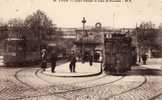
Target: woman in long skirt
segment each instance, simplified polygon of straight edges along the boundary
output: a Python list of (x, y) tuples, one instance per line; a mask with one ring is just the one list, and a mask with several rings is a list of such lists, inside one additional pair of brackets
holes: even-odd
[(47, 66), (47, 53), (46, 49), (43, 49), (41, 52), (41, 67), (43, 70), (44, 72), (46, 70)]

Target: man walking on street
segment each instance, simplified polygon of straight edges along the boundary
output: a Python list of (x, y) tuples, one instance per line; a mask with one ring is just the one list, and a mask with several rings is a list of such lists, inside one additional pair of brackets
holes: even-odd
[(71, 55), (69, 69), (70, 67), (70, 72), (75, 72), (75, 69), (76, 65), (75, 67), (76, 62), (76, 58), (74, 52), (72, 52), (72, 55)]
[(142, 60), (144, 65), (146, 65), (147, 56), (144, 52), (144, 54), (142, 54)]
[(51, 60), (50, 58), (51, 62), (51, 72), (54, 73), (55, 71), (56, 63), (57, 59), (57, 55), (55, 51), (53, 51), (51, 55)]
[(91, 67), (93, 63), (93, 55), (91, 53), (89, 56), (89, 61)]

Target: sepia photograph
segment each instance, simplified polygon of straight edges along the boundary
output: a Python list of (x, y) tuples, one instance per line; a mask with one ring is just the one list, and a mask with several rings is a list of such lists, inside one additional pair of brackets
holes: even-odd
[(0, 0), (0, 100), (162, 100), (162, 0)]

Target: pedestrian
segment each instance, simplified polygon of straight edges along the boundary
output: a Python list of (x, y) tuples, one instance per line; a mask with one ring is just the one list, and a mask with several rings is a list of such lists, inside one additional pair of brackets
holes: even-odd
[(76, 72), (75, 70), (76, 64), (76, 60), (77, 62), (75, 54), (74, 53), (73, 51), (70, 59), (69, 69), (70, 67), (70, 72)]
[(57, 55), (55, 51), (53, 51), (51, 55), (51, 60), (50, 58), (51, 66), (51, 72), (54, 73), (55, 71), (56, 63), (57, 59)]
[(93, 55), (91, 53), (89, 57), (89, 63), (91, 67), (93, 63)]
[(142, 55), (142, 59), (144, 66), (146, 64), (147, 56), (145, 53), (143, 54)]
[(42, 49), (41, 54), (41, 67), (43, 70), (44, 72), (46, 70), (47, 66), (47, 50), (46, 49)]

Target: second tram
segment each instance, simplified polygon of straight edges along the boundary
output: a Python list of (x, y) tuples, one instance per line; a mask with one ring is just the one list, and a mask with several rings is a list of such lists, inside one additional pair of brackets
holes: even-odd
[(134, 61), (133, 61), (135, 57), (134, 56), (135, 49), (133, 49), (132, 50), (131, 39), (130, 37), (126, 37), (126, 35), (124, 34), (112, 34), (112, 37), (110, 38), (106, 38), (105, 41), (105, 71), (107, 72), (111, 72), (118, 73), (125, 72), (131, 69), (131, 65), (132, 65)]

